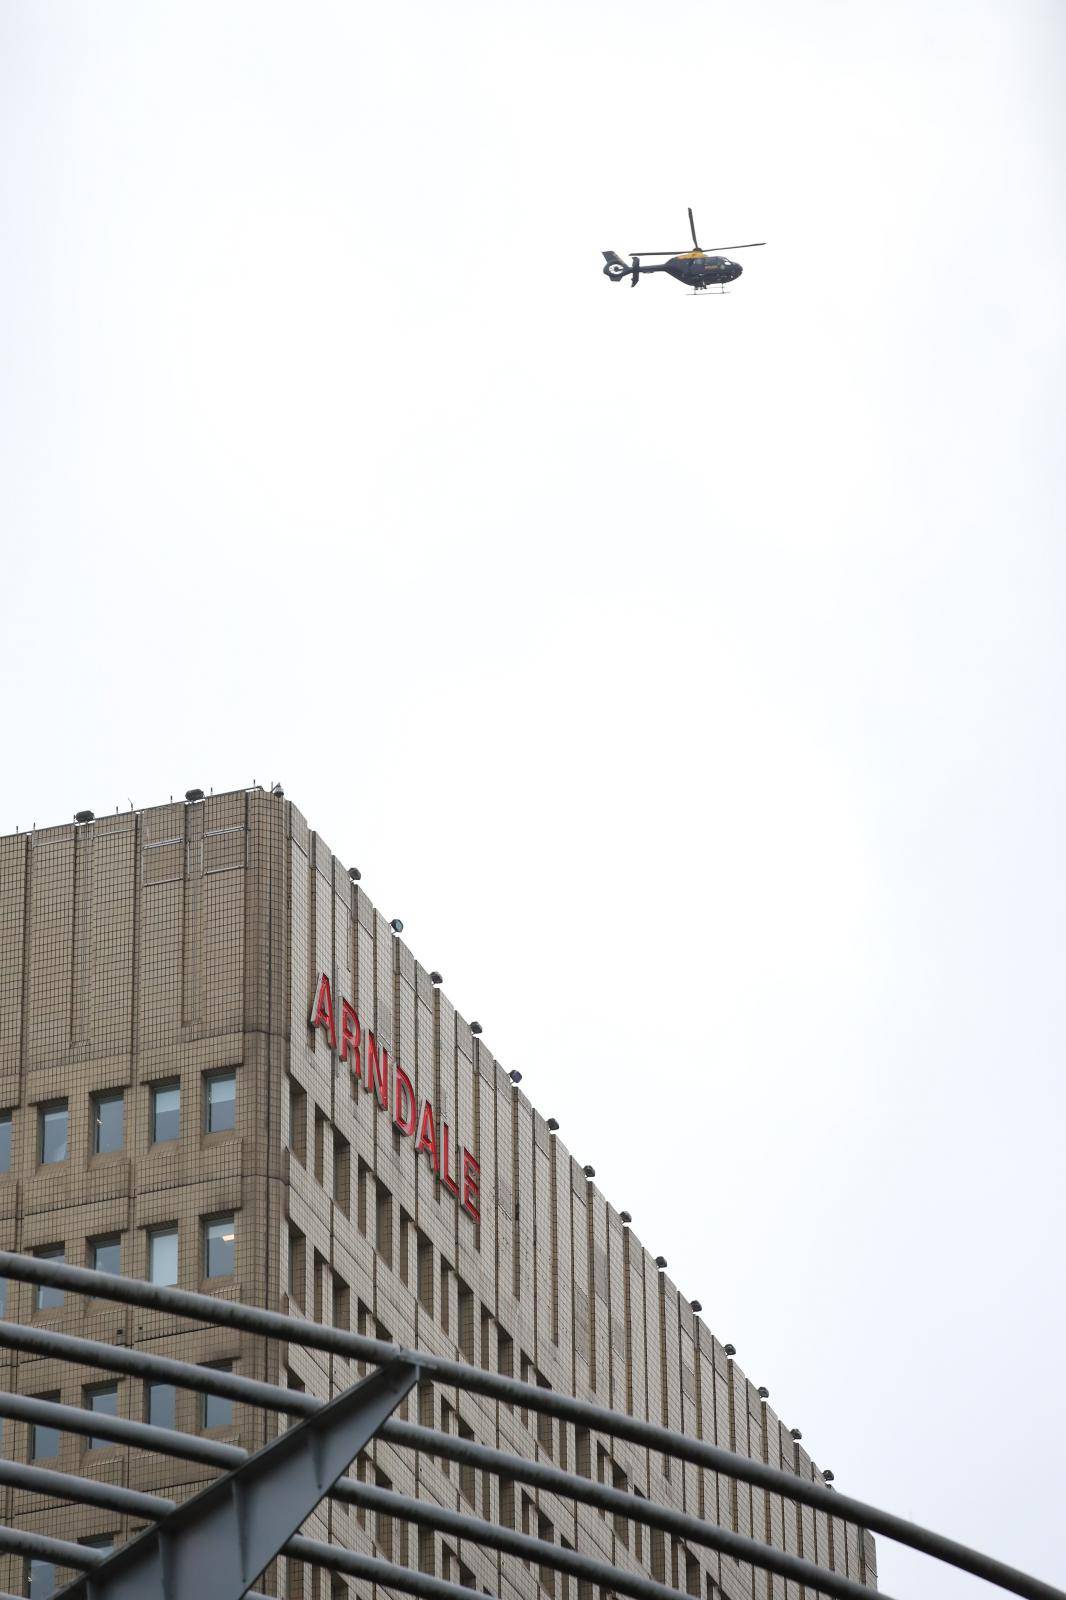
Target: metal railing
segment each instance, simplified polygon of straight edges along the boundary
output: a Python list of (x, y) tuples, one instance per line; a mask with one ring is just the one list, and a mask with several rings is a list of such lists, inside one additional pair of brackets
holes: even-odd
[[(378, 1366), (376, 1377), (410, 1389), (418, 1378), (428, 1379), (647, 1447), (871, 1530), (1031, 1600), (1066, 1600), (1063, 1591), (934, 1532), (792, 1473), (632, 1417), (478, 1367), (227, 1300), (0, 1251), (0, 1276), (80, 1293), (320, 1350)], [(348, 1464), (372, 1437), (528, 1484), (720, 1553), (841, 1600), (867, 1600), (872, 1590), (851, 1578), (718, 1525), (552, 1466), (388, 1416), (386, 1410), (286, 1531), (278, 1534), (268, 1557), (229, 1580), (234, 1600), (279, 1553), (430, 1600), (469, 1600), (470, 1590), (419, 1571), (304, 1538), (295, 1533), (323, 1496), (435, 1530), (639, 1600), (676, 1600), (677, 1591), (664, 1583), (528, 1534), (344, 1476)], [(335, 1447), (345, 1455), (365, 1414), (369, 1379), (332, 1401), (227, 1372), (25, 1324), (0, 1321), (0, 1346), (171, 1384), (302, 1420), (253, 1456), (233, 1444), (27, 1396), (0, 1393), (0, 1415), (220, 1468), (238, 1522), (223, 1535), (221, 1549), (248, 1538), (244, 1518), (256, 1502), (246, 1483), (249, 1473), (267, 1483), (281, 1456), (298, 1450), (305, 1429), (309, 1461), (331, 1428), (343, 1435)], [(181, 1586), (172, 1553), (202, 1537), (194, 1521), (219, 1515), (210, 1489), (179, 1506), (164, 1498), (8, 1460), (0, 1465), (0, 1482), (147, 1519), (150, 1528), (113, 1554), (19, 1530), (0, 1528), (0, 1549), (71, 1567), (83, 1574), (63, 1594), (101, 1600), (158, 1593), (162, 1600), (209, 1600), (202, 1582)], [(144, 1560), (157, 1560), (158, 1588), (145, 1587)]]

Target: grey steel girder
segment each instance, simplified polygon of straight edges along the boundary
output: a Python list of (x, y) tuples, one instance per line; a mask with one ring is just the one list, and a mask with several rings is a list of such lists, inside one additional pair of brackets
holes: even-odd
[(310, 1514), (417, 1381), (418, 1364), (407, 1361), (390, 1362), (273, 1441), (61, 1590), (64, 1600), (232, 1600), (239, 1600)]

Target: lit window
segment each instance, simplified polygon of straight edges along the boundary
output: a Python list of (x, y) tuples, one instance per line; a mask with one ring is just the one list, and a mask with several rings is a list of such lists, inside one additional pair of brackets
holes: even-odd
[(235, 1218), (231, 1215), (206, 1221), (204, 1225), (204, 1275), (208, 1277), (231, 1276), (235, 1269)]
[(152, 1106), (151, 1139), (153, 1143), (165, 1142), (179, 1139), (180, 1133), (180, 1087), (177, 1082), (155, 1085), (152, 1090)]
[(210, 1074), (205, 1080), (205, 1131), (210, 1133), (232, 1130), (235, 1126), (235, 1074), (231, 1072)]
[[(233, 1422), (233, 1402), (226, 1397), (203, 1393), (200, 1398), (201, 1426), (206, 1429), (228, 1426)], [(215, 1371), (226, 1372), (232, 1371), (232, 1362), (205, 1363)]]
[[(58, 1428), (43, 1423), (33, 1423), (30, 1429), (30, 1460), (47, 1459), (57, 1456), (59, 1452), (60, 1432)], [(36, 1397), (42, 1401), (54, 1403), (60, 1401), (60, 1395), (57, 1391)]]
[(121, 1273), (121, 1235), (115, 1234), (94, 1239), (89, 1242), (89, 1261), (93, 1270), (117, 1274)]
[[(62, 1289), (47, 1284), (36, 1284), (35, 1289), (35, 1309), (39, 1311), (61, 1307), (64, 1302), (64, 1293)], [(65, 1250), (63, 1246), (50, 1246), (33, 1251), (38, 1260), (65, 1263)]]
[(57, 1101), (39, 1107), (39, 1159), (42, 1164), (50, 1164), (60, 1162), (66, 1159), (68, 1151), (67, 1133), (68, 1129), (68, 1109), (66, 1101)]
[(36, 1558), (26, 1560), (25, 1587), (29, 1600), (50, 1600), (55, 1592), (55, 1567), (52, 1562)]
[(111, 1153), (122, 1149), (124, 1128), (124, 1097), (121, 1092), (93, 1096), (93, 1154)]
[(0, 1113), (0, 1173), (7, 1173), (11, 1167), (12, 1141), (12, 1129), (11, 1112)]
[(176, 1389), (174, 1385), (163, 1382), (148, 1382), (146, 1386), (145, 1420), (151, 1425), (174, 1430), (176, 1424)]
[(178, 1231), (176, 1227), (152, 1230), (149, 1234), (149, 1282), (161, 1286), (172, 1286), (178, 1283)]
[[(85, 1390), (85, 1408), (99, 1415), (118, 1416), (118, 1383), (96, 1385)], [(111, 1442), (107, 1438), (90, 1437), (88, 1445), (90, 1449), (104, 1447)]]

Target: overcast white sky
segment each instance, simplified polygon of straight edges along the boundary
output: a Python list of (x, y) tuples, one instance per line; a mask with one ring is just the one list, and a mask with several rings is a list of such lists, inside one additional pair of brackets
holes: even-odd
[[(197, 4), (0, 2), (0, 832), (204, 788), (278, 779), (447, 986), (653, 1249), (843, 1488), (1062, 1582), (1066, 957), (1063, 506), (1066, 12), (1057, 0), (743, 0)], [(611, 286), (599, 251), (684, 246), (689, 203), (708, 246), (762, 238), (727, 305), (661, 278)], [(883, 1588), (915, 1600), (990, 1592), (879, 1540)]]

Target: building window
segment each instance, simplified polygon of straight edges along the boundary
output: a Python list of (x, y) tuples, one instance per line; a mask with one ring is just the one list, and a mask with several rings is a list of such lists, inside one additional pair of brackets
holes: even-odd
[(92, 1096), (92, 1150), (94, 1154), (112, 1153), (122, 1149), (124, 1136), (124, 1096), (122, 1091)]
[(51, 1164), (65, 1161), (68, 1153), (68, 1103), (64, 1100), (41, 1105), (39, 1109), (39, 1160), (41, 1164)]
[(316, 1105), (315, 1112), (315, 1138), (314, 1159), (315, 1179), (318, 1184), (324, 1186), (325, 1182), (325, 1158), (327, 1119), (321, 1110)]
[[(84, 1404), (85, 1408), (99, 1415), (118, 1416), (118, 1386), (116, 1382), (91, 1386), (84, 1391)], [(87, 1444), (90, 1449), (105, 1447), (112, 1441), (105, 1438), (91, 1436)]]
[(306, 1093), (294, 1080), (290, 1079), (290, 1129), (289, 1142), (292, 1153), (302, 1164), (306, 1165), (307, 1113), (306, 1104)]
[(93, 1270), (117, 1274), (121, 1273), (121, 1237), (118, 1233), (89, 1240), (89, 1264)]
[(149, 1424), (163, 1428), (172, 1429), (176, 1428), (176, 1389), (174, 1385), (163, 1382), (148, 1382), (145, 1386), (145, 1419)]
[(54, 1563), (38, 1558), (26, 1559), (25, 1568), (25, 1589), (29, 1600), (50, 1600), (55, 1593), (56, 1571)]
[(333, 1326), (343, 1330), (350, 1330), (351, 1323), (350, 1314), (350, 1290), (344, 1279), (338, 1274), (333, 1272)]
[[(30, 1428), (30, 1459), (35, 1460), (55, 1458), (59, 1452), (60, 1432), (58, 1428), (42, 1423), (33, 1423)], [(58, 1403), (61, 1397), (59, 1392), (49, 1392), (35, 1397), (40, 1400), (51, 1403)]]
[(434, 1299), (434, 1273), (433, 1246), (428, 1236), (419, 1229), (416, 1236), (417, 1291), (419, 1303), (429, 1314), (433, 1315)]
[(303, 1308), (306, 1289), (306, 1244), (304, 1234), (293, 1225), (289, 1231), (289, 1254), (288, 1293), (290, 1298), (299, 1308)]
[(378, 1254), (390, 1268), (393, 1262), (393, 1199), (387, 1188), (379, 1180), (376, 1190), (376, 1246)]
[(79, 1540), (78, 1543), (87, 1548), (105, 1552), (111, 1551), (114, 1545), (115, 1534), (102, 1534), (87, 1537)]
[(350, 1194), (351, 1182), (350, 1159), (350, 1147), (348, 1142), (342, 1135), (334, 1131), (333, 1173), (333, 1199), (344, 1215), (348, 1216), (350, 1212)]
[(235, 1270), (235, 1220), (233, 1214), (222, 1217), (206, 1220), (204, 1224), (204, 1277), (231, 1276)]
[(148, 1275), (150, 1283), (160, 1286), (175, 1286), (178, 1282), (178, 1228), (171, 1226), (150, 1231), (148, 1237)]
[(12, 1120), (10, 1111), (0, 1112), (0, 1173), (10, 1172), (12, 1149)]
[[(228, 1397), (204, 1393), (200, 1397), (200, 1422), (203, 1429), (208, 1429), (231, 1426), (233, 1421), (233, 1402)], [(232, 1372), (232, 1361), (205, 1363), (208, 1368), (222, 1372)]]
[(235, 1128), (235, 1111), (236, 1079), (233, 1070), (221, 1073), (213, 1073), (205, 1077), (204, 1127), (207, 1133), (231, 1131)]
[[(64, 1302), (64, 1293), (62, 1289), (47, 1284), (36, 1284), (35, 1289), (35, 1309), (39, 1311), (61, 1307)], [(65, 1248), (59, 1244), (38, 1249), (32, 1252), (37, 1259), (61, 1264), (65, 1263)]]
[(176, 1141), (180, 1136), (180, 1084), (176, 1081), (153, 1085), (151, 1092), (151, 1143)]

